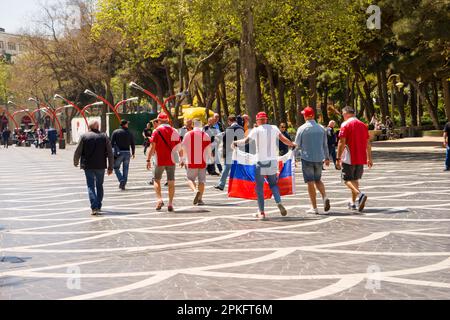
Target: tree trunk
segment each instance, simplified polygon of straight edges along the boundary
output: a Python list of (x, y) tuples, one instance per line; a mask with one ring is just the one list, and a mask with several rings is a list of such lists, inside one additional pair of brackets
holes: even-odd
[(437, 112), (437, 105), (434, 105), (430, 97), (428, 85), (425, 85), (422, 90), (424, 98), (425, 101), (428, 108), (428, 111), (433, 123), (433, 127), (434, 126), (436, 130), (439, 130), (439, 124)]
[(321, 109), (323, 120), (323, 124), (326, 125), (327, 125), (329, 121), (328, 112), (328, 86), (325, 82), (323, 88), (323, 98), (321, 104)]
[(296, 116), (296, 125), (297, 127), (301, 126), (304, 122), (304, 119), (301, 113), (302, 109), (303, 111), (302, 100), (302, 96), (301, 89), (299, 84), (296, 84), (295, 87), (296, 107), (297, 107)]
[(405, 103), (405, 96), (402, 88), (400, 91), (396, 92), (396, 98), (398, 109), (400, 116), (400, 125), (401, 127), (405, 127), (406, 125), (406, 117), (404, 105)]
[(242, 111), (241, 110), (241, 68), (240, 59), (237, 59), (236, 62), (236, 98), (234, 106), (236, 116), (237, 115), (241, 115)]
[(379, 65), (377, 68), (377, 80), (378, 94), (380, 102), (380, 109), (382, 121), (384, 124), (387, 116), (389, 116), (389, 109), (388, 102), (387, 89), (386, 78), (384, 70)]
[(317, 69), (317, 61), (314, 60), (310, 63), (309, 67), (309, 71), (310, 73), (308, 77), (309, 90), (308, 91), (309, 105), (314, 109), (316, 117), (317, 117)]
[(447, 117), (447, 121), (450, 121), (450, 95), (449, 80), (448, 82), (447, 78), (442, 78), (442, 85), (443, 95), (444, 101), (445, 113)]
[(259, 109), (257, 104), (258, 102), (257, 74), (256, 69), (257, 65), (255, 49), (254, 30), (253, 11), (251, 5), (251, 1), (247, 0), (246, 6), (242, 21), (242, 27), (240, 51), (241, 67), (241, 72), (243, 80), (243, 86), (245, 99), (249, 117), (249, 128), (253, 127), (254, 120)]
[(215, 112), (219, 114), (220, 118), (222, 118), (221, 105), (221, 101), (220, 92), (219, 88), (216, 92), (216, 107)]
[(418, 126), (422, 126), (423, 107), (423, 100), (421, 96), (421, 85), (419, 84), (416, 88), (417, 95), (418, 113)]
[(265, 64), (265, 65), (268, 78), (269, 84), (270, 95), (272, 100), (273, 112), (273, 119), (275, 123), (279, 123), (278, 122), (280, 118), (278, 114), (278, 108), (276, 95), (274, 82), (273, 75), (273, 70), (270, 64)]
[(224, 114), (225, 118), (228, 119), (229, 115), (228, 105), (227, 101), (226, 88), (225, 80), (223, 79), (221, 82), (220, 86), (220, 90), (221, 94), (220, 97), (221, 97)]
[(285, 96), (285, 81), (283, 77), (279, 75), (278, 80), (278, 102), (280, 113), (279, 122), (275, 122), (278, 126), (280, 123), (285, 123), (287, 122), (286, 115)]
[(417, 93), (415, 88), (413, 87), (415, 86), (410, 86), (410, 100), (409, 98), (410, 104), (410, 108), (411, 122), (411, 126), (415, 127), (418, 125), (417, 118), (418, 109), (417, 108)]

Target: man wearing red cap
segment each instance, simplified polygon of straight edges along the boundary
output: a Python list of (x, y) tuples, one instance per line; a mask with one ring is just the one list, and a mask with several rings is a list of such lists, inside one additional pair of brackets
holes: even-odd
[(257, 161), (255, 174), (257, 198), (259, 211), (254, 216), (263, 220), (266, 216), (264, 210), (264, 193), (263, 189), (264, 185), (264, 178), (266, 177), (279, 209), (282, 216), (286, 216), (287, 212), (281, 201), (280, 191), (277, 184), (278, 158), (279, 150), (278, 145), (280, 140), (288, 146), (295, 147), (296, 145), (284, 136), (276, 126), (268, 124), (268, 118), (265, 112), (259, 112), (256, 117), (257, 128), (252, 129), (246, 138), (233, 142), (234, 147), (245, 144), (250, 140), (254, 140), (256, 147), (256, 157)]
[(305, 124), (298, 128), (295, 141), (301, 154), (302, 169), (304, 180), (308, 187), (308, 191), (311, 203), (311, 209), (307, 210), (306, 213), (319, 214), (318, 207), (317, 209), (316, 187), (322, 195), (324, 206), (324, 211), (328, 212), (330, 208), (330, 202), (326, 194), (324, 185), (321, 180), (323, 161), (328, 166), (330, 162), (329, 157), (327, 133), (324, 128), (317, 123), (314, 118), (315, 113), (313, 108), (307, 106), (302, 112), (305, 120)]
[[(168, 183), (168, 190), (169, 196), (168, 211), (173, 212), (173, 201), (175, 190), (175, 153), (178, 152), (181, 160), (183, 155), (180, 145), (181, 140), (177, 131), (169, 125), (169, 119), (167, 114), (161, 112), (158, 116), (158, 120), (159, 126), (154, 131), (151, 138), (151, 145), (150, 150), (147, 156), (147, 169), (151, 170), (151, 158), (156, 151), (156, 162), (154, 186), (158, 200), (156, 210), (160, 210), (164, 205), (161, 192), (161, 180), (163, 172), (166, 171)], [(180, 166), (184, 166), (183, 162), (181, 162)]]

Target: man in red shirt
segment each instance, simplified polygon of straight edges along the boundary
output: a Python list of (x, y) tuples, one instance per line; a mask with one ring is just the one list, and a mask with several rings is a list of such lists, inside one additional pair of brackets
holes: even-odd
[[(189, 186), (196, 194), (193, 203), (195, 205), (204, 205), (202, 198), (205, 189), (207, 160), (208, 158), (212, 159), (211, 139), (208, 134), (202, 131), (202, 122), (198, 119), (193, 119), (193, 130), (186, 133), (182, 142), (183, 155), (184, 153), (187, 158), (186, 162), (187, 168), (187, 177)], [(196, 182), (198, 178), (198, 187), (197, 189)]]
[(362, 178), (364, 167), (367, 164), (370, 169), (373, 166), (370, 140), (367, 126), (355, 117), (355, 111), (348, 106), (342, 109), (343, 116), (345, 121), (342, 123), (339, 135), (339, 141), (337, 155), (337, 169), (342, 171), (342, 177), (347, 187), (352, 191), (352, 197), (351, 201), (348, 205), (350, 210), (357, 210), (361, 213), (364, 208), (367, 197), (359, 188), (359, 180)]
[[(158, 116), (159, 127), (152, 133), (150, 150), (147, 156), (147, 169), (150, 170), (152, 165), (151, 160), (152, 156), (156, 153), (156, 165), (154, 174), (155, 178), (154, 183), (155, 192), (158, 199), (156, 210), (160, 210), (164, 204), (161, 193), (161, 180), (163, 172), (166, 171), (168, 183), (168, 190), (169, 196), (168, 211), (173, 212), (173, 201), (175, 190), (175, 154), (178, 153), (181, 160), (182, 158), (182, 151), (180, 147), (180, 137), (177, 131), (169, 125), (169, 119), (166, 113), (160, 113)], [(182, 161), (179, 165), (183, 166)]]

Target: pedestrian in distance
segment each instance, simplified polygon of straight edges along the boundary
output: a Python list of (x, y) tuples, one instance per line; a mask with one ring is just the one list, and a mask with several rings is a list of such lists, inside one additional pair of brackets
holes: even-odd
[[(130, 132), (128, 127), (129, 123), (126, 119), (122, 119), (120, 124), (120, 128), (116, 129), (112, 134), (111, 138), (111, 142), (114, 152), (115, 163), (114, 164), (114, 171), (119, 182), (119, 187), (121, 190), (125, 190), (128, 179), (129, 166), (131, 158), (135, 159), (135, 142), (133, 134)], [(123, 170), (122, 172), (120, 171), (121, 165)]]
[(213, 188), (223, 191), (225, 187), (229, 174), (231, 170), (233, 160), (232, 159), (232, 155), (233, 151), (231, 147), (233, 141), (240, 140), (244, 138), (244, 128), (237, 123), (237, 118), (233, 115), (228, 116), (228, 128), (226, 129), (222, 139), (222, 157), (224, 161), (224, 167), (222, 172), (218, 184)]
[(58, 136), (57, 130), (55, 128), (51, 127), (50, 127), (47, 132), (47, 135), (48, 141), (50, 145), (51, 153), (52, 155), (56, 155), (56, 143)]
[(334, 130), (335, 124), (336, 124), (334, 120), (330, 120), (326, 129), (327, 135), (327, 142), (329, 154), (333, 162), (335, 167), (336, 167), (336, 154), (337, 140), (337, 136)]
[(444, 171), (450, 171), (450, 119), (445, 126), (443, 136), (444, 140), (443, 145), (445, 149), (446, 147), (446, 154), (445, 167)]
[[(288, 153), (289, 149), (289, 146), (284, 143), (281, 141), (280, 140), (279, 147), (279, 155), (282, 156)], [(287, 131), (287, 124), (285, 123), (280, 123), (280, 124), (279, 128), (281, 133), (288, 139), (291, 141), (291, 138), (288, 132)]]
[(360, 191), (360, 181), (363, 175), (365, 165), (372, 169), (373, 164), (371, 146), (369, 134), (367, 126), (362, 122), (356, 118), (354, 109), (348, 106), (343, 108), (342, 113), (345, 121), (342, 123), (339, 135), (339, 140), (337, 154), (337, 169), (342, 171), (342, 178), (345, 184), (351, 191), (352, 197), (348, 205), (350, 210), (357, 210), (362, 213), (367, 199), (367, 195)]
[(2, 133), (2, 139), (4, 148), (8, 148), (9, 141), (11, 134), (11, 132), (8, 127), (5, 127)]
[(103, 185), (106, 167), (108, 176), (112, 174), (113, 170), (114, 160), (111, 143), (107, 136), (99, 131), (99, 123), (97, 120), (89, 121), (89, 132), (81, 135), (79, 142), (74, 154), (74, 166), (78, 167), (80, 164), (80, 168), (84, 170), (90, 203), (92, 212), (91, 214), (95, 216), (101, 214), (102, 204), (104, 193)]
[(148, 122), (142, 133), (142, 135), (144, 139), (143, 145), (144, 149), (144, 155), (146, 155), (147, 150), (150, 145), (150, 141), (149, 140), (152, 134), (152, 123), (150, 122)]
[(311, 207), (306, 213), (315, 214), (319, 214), (317, 203), (316, 188), (321, 193), (323, 201), (324, 211), (328, 212), (330, 208), (330, 201), (326, 194), (325, 187), (321, 180), (323, 161), (328, 167), (330, 162), (329, 155), (327, 133), (325, 129), (315, 121), (315, 114), (314, 109), (310, 107), (306, 107), (302, 112), (305, 122), (300, 128), (299, 126), (296, 136), (295, 141), (301, 153), (302, 170), (304, 181), (307, 184), (309, 197), (310, 197)]

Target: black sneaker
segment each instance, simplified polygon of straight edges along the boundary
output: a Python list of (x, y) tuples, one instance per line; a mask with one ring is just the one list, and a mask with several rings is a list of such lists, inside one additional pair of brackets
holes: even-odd
[(215, 187), (214, 185), (214, 188), (219, 190), (222, 191), (225, 189), (221, 187), (216, 185)]
[(363, 193), (362, 192), (359, 196), (358, 201), (357, 199), (358, 207), (358, 211), (361, 212), (362, 212), (365, 206), (366, 200), (367, 200), (367, 196)]

